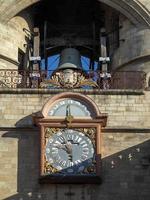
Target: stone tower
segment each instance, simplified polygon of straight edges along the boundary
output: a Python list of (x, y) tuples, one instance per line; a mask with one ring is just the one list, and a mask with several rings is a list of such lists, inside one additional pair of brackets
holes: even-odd
[[(24, 200), (28, 199), (55, 200), (73, 200), (78, 199), (85, 200), (110, 199), (149, 200), (150, 168), (150, 94), (149, 90), (150, 84), (150, 29), (150, 0), (127, 1), (121, 0), (77, 0), (55, 0), (55, 2), (46, 0), (0, 0), (0, 159), (0, 200)], [(40, 163), (40, 130), (34, 120), (41, 117), (41, 113), (45, 113), (48, 106), (54, 107), (59, 98), (69, 98), (68, 94), (74, 98), (81, 97), (81, 101), (88, 107), (91, 113), (98, 113), (92, 118), (96, 121), (100, 113), (103, 118), (103, 113), (107, 113), (107, 123), (101, 128), (101, 139), (99, 145), (101, 157), (101, 167), (100, 171), (101, 183), (75, 184), (59, 184), (39, 183)], [(80, 54), (83, 62), (81, 68), (75, 68), (75, 72), (69, 71), (64, 75), (59, 67), (55, 70), (51, 67), (49, 59), (53, 56), (58, 56), (65, 48), (76, 49)], [(72, 78), (68, 85), (66, 77), (70, 72)], [(73, 121), (66, 116), (67, 125)], [(88, 67), (83, 67), (89, 59)], [(74, 118), (71, 114), (65, 114)]]

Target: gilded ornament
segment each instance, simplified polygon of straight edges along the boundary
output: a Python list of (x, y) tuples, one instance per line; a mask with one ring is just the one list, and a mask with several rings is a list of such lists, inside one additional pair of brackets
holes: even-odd
[(55, 173), (58, 173), (59, 171), (46, 161), (45, 164), (45, 173), (53, 173), (51, 174)]
[(53, 136), (59, 129), (57, 128), (46, 128), (45, 131), (45, 138), (48, 138)]
[(89, 78), (90, 79), (85, 78), (85, 76), (83, 74), (75, 72), (72, 75), (72, 76), (71, 80), (65, 78), (64, 74), (60, 72), (55, 74), (50, 78), (52, 79), (46, 79), (42, 82), (40, 83), (40, 87), (43, 88), (48, 88), (52, 87), (57, 88), (81, 88), (87, 86), (97, 88), (98, 86), (98, 84), (96, 82)]

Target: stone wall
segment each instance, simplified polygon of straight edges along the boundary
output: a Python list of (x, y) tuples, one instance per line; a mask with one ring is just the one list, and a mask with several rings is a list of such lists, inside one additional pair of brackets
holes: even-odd
[(5, 197), (13, 196), (17, 191), (17, 183), (18, 177), (17, 179), (18, 169), (18, 147), (18, 139), (10, 137), (8, 138), (3, 138), (3, 134), (6, 132), (1, 132), (0, 135), (0, 200), (5, 199)]
[(122, 15), (120, 15), (120, 27), (122, 27), (119, 32), (120, 36), (120, 45), (118, 49), (114, 52), (112, 66), (113, 70), (118, 70), (129, 71), (142, 71), (149, 72), (150, 59), (150, 39), (149, 41), (150, 29), (148, 28), (142, 29), (139, 27), (134, 26), (129, 20)]
[[(52, 94), (33, 94), (30, 90), (30, 94), (1, 92), (0, 97), (0, 200), (35, 200), (39, 199), (46, 200), (95, 200), (99, 199), (106, 200), (150, 200), (149, 190), (150, 180), (150, 163), (150, 91), (140, 95), (136, 94), (129, 95), (125, 94), (120, 95), (104, 94), (89, 95), (99, 107), (101, 113), (108, 113), (108, 120), (106, 129), (103, 130), (101, 147), (102, 151), (102, 183), (99, 185), (49, 185), (40, 185), (38, 181), (39, 173), (39, 133), (37, 128), (33, 127), (31, 114), (40, 110)], [(116, 0), (99, 0), (116, 9), (122, 13), (120, 20), (122, 27), (120, 30), (120, 39), (125, 39), (125, 41), (120, 43), (120, 48), (114, 53), (113, 68), (122, 67), (120, 70), (141, 70), (149, 72), (149, 56), (150, 52), (149, 27), (150, 22), (149, 18), (150, 0), (130, 1), (119, 0), (119, 4)], [(0, 69), (9, 68), (15, 69), (18, 68), (18, 50), (21, 49), (25, 54), (27, 50), (25, 45), (30, 37), (23, 29), (33, 30), (32, 14), (28, 10), (18, 13), (29, 6), (40, 0), (0, 0)]]
[(149, 176), (150, 162), (149, 163), (150, 155), (150, 128), (149, 130), (150, 122), (150, 92), (145, 92), (145, 95), (130, 95), (123, 95), (101, 94), (89, 95), (96, 103), (102, 113), (108, 113), (108, 120), (107, 127), (103, 130), (101, 147), (102, 153), (102, 162), (103, 166), (102, 171), (102, 183), (99, 185), (61, 185), (49, 184), (45, 185), (39, 184), (38, 180), (39, 174), (39, 129), (32, 126), (31, 116), (32, 112), (40, 111), (42, 107), (52, 95), (46, 94), (0, 94), (0, 172), (0, 200), (26, 200), (30, 199), (35, 200), (39, 199), (46, 200), (85, 200), (95, 200), (99, 199), (108, 200), (114, 200), (118, 199), (125, 200), (127, 199), (132, 200), (149, 200), (149, 188), (150, 180)]
[[(149, 120), (150, 112), (150, 93), (148, 90), (145, 94), (137, 95), (138, 94), (126, 95), (127, 94), (121, 95), (111, 95), (113, 94), (106, 95), (100, 94), (102, 95), (89, 95), (89, 97), (95, 101), (99, 108), (102, 113), (108, 113), (108, 118), (107, 127), (125, 127), (136, 128), (134, 127), (143, 128), (150, 128), (150, 118)], [(14, 126), (21, 127), (28, 126), (28, 127), (32, 126), (32, 122), (31, 117), (32, 113), (40, 111), (45, 102), (53, 95), (49, 94), (0, 94), (0, 127), (16, 127)]]
[[(17, 16), (13, 17), (7, 24), (0, 24), (0, 69), (18, 69), (19, 61), (18, 57), (19, 55), (19, 51), (22, 51), (28, 58), (28, 50), (27, 44), (28, 46), (30, 39), (31, 41), (31, 34), (27, 31), (32, 31), (32, 18), (30, 12), (22, 12)], [(24, 64), (27, 68), (27, 61), (24, 60)], [(26, 29), (25, 31), (23, 30)]]
[(140, 132), (103, 132), (102, 155), (102, 162), (103, 166), (102, 171), (102, 183), (99, 185), (81, 184), (83, 185), (63, 185), (47, 184), (43, 185), (38, 183), (39, 171), (39, 149), (38, 130), (6, 130), (0, 132), (0, 198), (2, 200), (35, 200), (39, 199), (46, 200), (70, 200), (70, 198), (73, 200), (79, 199), (80, 200), (95, 200), (99, 199), (108, 200), (106, 199), (113, 200), (119, 199), (126, 200), (126, 199), (133, 200), (137, 199), (140, 200), (149, 200), (149, 182), (150, 184), (149, 171), (150, 165), (144, 164), (149, 161), (150, 149), (149, 151), (150, 141), (150, 131), (146, 133)]
[[(149, 5), (150, 5), (148, 1), (141, 1), (140, 3), (133, 1), (129, 4), (124, 1), (120, 1), (118, 5), (110, 0), (106, 1), (101, 0), (101, 2), (105, 3), (120, 12), (120, 25), (123, 29), (120, 29), (120, 47), (114, 53), (112, 59), (113, 62), (112, 65), (113, 70), (119, 68), (117, 67), (122, 67), (121, 70), (135, 70), (149, 72), (150, 43), (149, 36), (150, 32), (149, 31), (148, 21), (149, 11), (145, 8), (149, 9)], [(0, 68), (9, 68), (13, 69), (18, 67), (18, 51), (19, 49), (28, 54), (26, 46), (27, 42), (27, 37), (31, 37), (23, 31), (23, 27), (31, 31), (33, 30), (33, 17), (32, 12), (30, 8), (23, 10), (26, 7), (33, 4), (40, 0), (35, 0), (17, 1), (17, 3), (13, 0), (13, 1), (5, 3), (0, 2), (1, 7), (0, 10), (0, 17), (3, 12), (3, 14), (0, 21)], [(4, 11), (8, 13), (5, 9), (13, 11), (6, 16), (5, 15), (5, 20), (3, 19), (4, 15)], [(10, 59), (4, 59), (4, 55), (5, 56)], [(27, 64), (25, 61), (25, 65), (27, 68)], [(12, 16), (14, 12), (16, 15)], [(15, 6), (12, 6), (14, 2)], [(142, 6), (146, 4), (146, 7)], [(146, 27), (145, 23), (148, 23)], [(6, 22), (4, 24), (3, 20)], [(144, 20), (143, 22), (140, 20)]]

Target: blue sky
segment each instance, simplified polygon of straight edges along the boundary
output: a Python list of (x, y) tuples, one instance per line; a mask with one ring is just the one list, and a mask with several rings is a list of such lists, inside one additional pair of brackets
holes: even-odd
[[(59, 56), (60, 58), (59, 54), (56, 55), (48, 57), (48, 70), (53, 71), (58, 67), (59, 61)], [(82, 56), (81, 57), (81, 61), (83, 70), (88, 71), (89, 69), (90, 59), (86, 57)], [(41, 69), (44, 70), (45, 68), (45, 61), (46, 60), (42, 59), (41, 64)], [(96, 62), (95, 61), (94, 70), (98, 69), (97, 68), (98, 63)]]

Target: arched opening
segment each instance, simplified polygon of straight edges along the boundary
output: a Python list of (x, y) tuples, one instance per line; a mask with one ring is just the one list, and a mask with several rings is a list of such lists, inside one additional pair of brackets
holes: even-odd
[[(141, 2), (137, 1), (130, 1), (130, 3), (128, 3), (128, 1), (121, 0), (118, 2), (117, 2), (114, 0), (98, 0), (98, 1), (110, 6), (123, 14), (127, 17), (134, 23), (138, 25), (145, 26), (149, 27), (150, 23), (148, 8), (148, 5), (146, 1)], [(6, 23), (13, 17), (19, 13), (19, 12), (32, 5), (33, 5), (38, 2), (43, 1), (43, 2), (46, 0), (31, 0), (33, 1), (28, 0), (22, 1), (23, 0), (18, 0), (18, 4), (16, 5), (16, 4), (15, 0), (10, 1), (12, 2), (8, 2), (4, 4), (1, 4), (1, 6), (0, 21)], [(17, 6), (13, 6), (14, 4)]]
[[(31, 17), (30, 18), (32, 22), (32, 27), (28, 29), (21, 24), (23, 33), (19, 32), (22, 38), (19, 38), (19, 41), (24, 48), (16, 47), (14, 57), (19, 62), (14, 65), (19, 65), (19, 69), (32, 71), (41, 70), (51, 71), (46, 74), (41, 72), (41, 74), (21, 74), (20, 79), (24, 76), (28, 76), (22, 81), (29, 87), (37, 87), (38, 84), (30, 83), (30, 79), (37, 79), (41, 78), (39, 82), (45, 78), (49, 78), (52, 73), (59, 65), (59, 58), (62, 51), (67, 48), (74, 48), (80, 53), (82, 66), (81, 66), (84, 71), (88, 71), (111, 72), (129, 61), (135, 57), (139, 52), (133, 54), (132, 58), (124, 53), (124, 48), (122, 48), (120, 52), (120, 47), (125, 43), (126, 50), (131, 45), (129, 41), (125, 42), (128, 38), (124, 40), (124, 35), (120, 34), (122, 29), (121, 18), (122, 17), (130, 23), (125, 16), (127, 16), (131, 21), (137, 25), (141, 22), (141, 15), (136, 15), (138, 11), (142, 10), (142, 8), (136, 5), (133, 13), (131, 15), (131, 8), (133, 4), (129, 5), (122, 0), (118, 5), (113, 1), (105, 1), (89, 0), (83, 1), (79, 0), (77, 1), (73, 0), (69, 1), (68, 0), (62, 1), (58, 0), (54, 1), (43, 0), (39, 1), (36, 0), (31, 2), (29, 1), (20, 2), (19, 6), (10, 9), (11, 13), (6, 18), (7, 21), (15, 14), (16, 14), (24, 18), (24, 13)], [(16, 21), (13, 17), (11, 20), (11, 27)], [(145, 25), (144, 16), (141, 24)], [(22, 87), (18, 80), (17, 87)], [(131, 28), (135, 27), (131, 22)], [(90, 78), (94, 78), (92, 76), (90, 74)], [(15, 29), (19, 28), (16, 25)], [(18, 71), (15, 75), (18, 76)], [(10, 63), (14, 62), (12, 59)], [(97, 77), (101, 76), (99, 73)], [(94, 77), (97, 82), (98, 79)], [(20, 11), (24, 8), (26, 8), (22, 11)], [(117, 51), (119, 48), (119, 54)], [(16, 55), (18, 50), (18, 55)]]
[[(33, 49), (33, 56), (38, 56), (35, 52), (39, 51), (39, 55), (41, 56), (42, 60), (41, 68), (48, 70), (53, 70), (59, 62), (59, 56), (62, 50), (66, 48), (75, 48), (80, 52), (83, 69), (90, 70), (102, 70), (101, 62), (99, 62), (99, 57), (112, 57), (113, 53), (119, 46), (119, 31), (120, 27), (119, 22), (119, 17), (120, 13), (116, 10), (98, 1), (87, 0), (87, 1), (74, 0), (70, 1), (65, 0), (63, 3), (59, 0), (51, 2), (45, 0), (37, 3), (30, 7), (30, 13), (32, 13), (34, 27), (37, 27), (39, 32), (40, 38), (36, 38), (37, 31), (32, 33), (33, 37), (31, 42), (33, 45), (31, 48)], [(50, 66), (52, 61), (55, 66)], [(108, 71), (111, 67), (108, 63)], [(34, 46), (34, 42), (38, 43), (39, 41), (40, 45), (36, 43)], [(28, 32), (26, 29), (23, 31)]]

